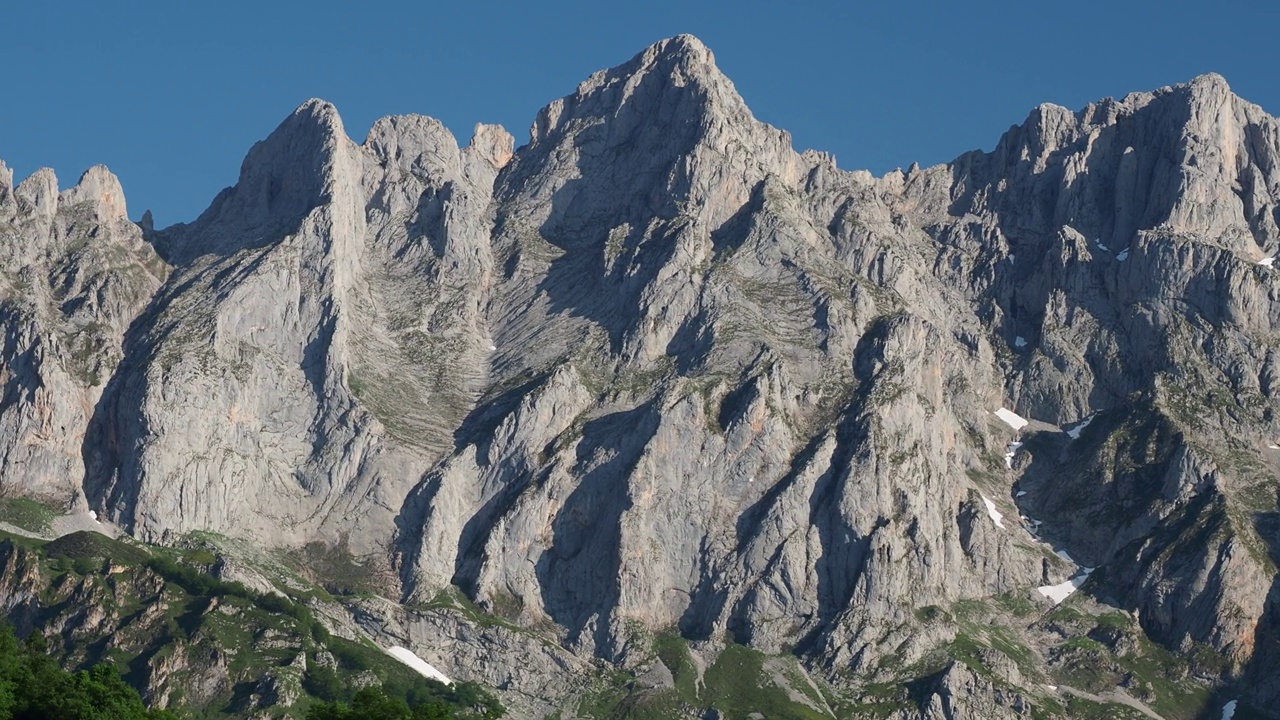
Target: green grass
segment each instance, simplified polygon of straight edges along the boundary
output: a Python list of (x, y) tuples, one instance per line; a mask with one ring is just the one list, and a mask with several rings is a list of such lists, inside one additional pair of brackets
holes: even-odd
[(51, 560), (105, 560), (120, 565), (132, 567), (140, 566), (152, 559), (152, 555), (146, 549), (124, 541), (113, 539), (99, 533), (90, 531), (81, 531), (65, 535), (44, 545), (42, 551), (45, 557)]
[(987, 603), (981, 600), (971, 599), (963, 599), (953, 603), (951, 609), (952, 614), (956, 619), (961, 621), (972, 620), (984, 620), (990, 613), (990, 608)]
[(307, 578), (332, 595), (370, 595), (376, 593), (377, 585), (375, 574), (369, 566), (360, 562), (353, 556), (345, 540), (333, 546), (320, 542), (313, 542), (290, 554), (289, 558)]
[(792, 701), (785, 690), (774, 685), (762, 670), (766, 655), (743, 646), (734, 644), (727, 647), (704, 675), (704, 703), (721, 711), (728, 720), (748, 720), (751, 713), (757, 712), (772, 720), (821, 720), (829, 717), (805, 705)]
[[(208, 547), (165, 548), (110, 538), (93, 532), (76, 532), (48, 542), (17, 536), (0, 537), (11, 549), (6, 562), (40, 566), (34, 577), (44, 579), (38, 595), (47, 615), (37, 615), (37, 623), (53, 623), (42, 632), (59, 627), (76, 608), (73, 599), (91, 597), (104, 613), (101, 629), (69, 630), (50, 635), (50, 651), (70, 670), (108, 660), (127, 670), (126, 679), (138, 686), (148, 682), (155, 664), (180, 654), (185, 658), (163, 682), (171, 699), (182, 698), (179, 710), (187, 717), (213, 720), (243, 714), (244, 699), (264, 676), (273, 675), (286, 684), (297, 683), (306, 692), (290, 712), (298, 718), (322, 691), (327, 699), (349, 700), (364, 682), (356, 678), (375, 678), (387, 694), (410, 701), (440, 697), (466, 705), (475, 701), (495, 707), (479, 687), (463, 682), (448, 689), (421, 676), (368, 641), (354, 641), (332, 636), (304, 603), (293, 597), (264, 593), (214, 577), (204, 570), (217, 561), (217, 553)], [(192, 688), (207, 686), (209, 674), (221, 675), (226, 686), (207, 697)], [(305, 654), (308, 673), (288, 667)], [(317, 657), (333, 657), (338, 667), (327, 670)]]
[[(820, 705), (826, 700), (800, 676), (801, 670), (793, 657), (787, 656), (775, 658), (741, 645), (731, 644), (722, 651), (703, 676), (700, 685), (694, 659), (685, 639), (671, 632), (658, 635), (651, 640), (656, 657), (671, 673), (676, 687), (655, 689), (636, 688), (633, 675), (619, 671), (603, 674), (594, 688), (579, 698), (578, 715), (599, 720), (665, 720), (672, 717), (687, 716), (714, 707), (728, 720), (748, 720), (753, 712), (772, 720), (829, 720), (830, 716), (792, 698), (765, 667), (768, 662), (773, 667), (783, 683), (791, 686), (793, 691)], [(779, 667), (778, 662), (793, 664)]]
[(1154, 698), (1148, 705), (1168, 720), (1191, 720), (1198, 717), (1211, 699), (1211, 693), (1209, 688), (1187, 677), (1188, 664), (1187, 659), (1170, 651), (1140, 635), (1138, 643), (1140, 651), (1119, 657), (1118, 662), (1127, 671), (1133, 674), (1138, 687), (1147, 689)]
[(1075, 720), (1148, 720), (1146, 715), (1135, 709), (1125, 705), (1116, 703), (1099, 703), (1079, 697), (1068, 695), (1066, 699), (1066, 716)]
[(1012, 591), (995, 597), (996, 601), (1002, 609), (1015, 617), (1022, 618), (1032, 615), (1038, 610), (1038, 606), (1030, 599), (1028, 591)]
[[(1200, 716), (1210, 700), (1210, 688), (1191, 678), (1190, 666), (1193, 661), (1212, 668), (1219, 659), (1210, 648), (1200, 648), (1186, 656), (1173, 653), (1148, 639), (1134, 621), (1126, 613), (1115, 611), (1094, 615), (1075, 607), (1068, 601), (1046, 615), (1045, 620), (1054, 622), (1075, 634), (1052, 650), (1055, 682), (1082, 690), (1101, 694), (1116, 688), (1121, 681), (1128, 677), (1129, 687), (1124, 691), (1145, 703), (1168, 720), (1192, 720)], [(1085, 635), (1094, 635), (1096, 631), (1120, 632), (1132, 637), (1135, 641), (1126, 645), (1138, 649), (1118, 656), (1105, 644)], [(1111, 717), (1087, 703), (1078, 703), (1070, 709), (1084, 717)]]
[(1134, 621), (1126, 613), (1117, 611), (1103, 613), (1096, 618), (1098, 626), (1105, 629), (1124, 630), (1128, 630), (1134, 625)]
[(675, 688), (680, 697), (689, 702), (698, 703), (698, 673), (686, 641), (681, 637), (672, 633), (666, 633), (655, 637), (654, 648), (659, 659), (671, 673), (674, 679)]
[(939, 622), (947, 622), (951, 620), (951, 616), (944, 610), (940, 607), (935, 605), (930, 605), (917, 608), (912, 612), (917, 620), (924, 623)]
[(461, 612), (468, 622), (482, 628), (497, 627), (523, 632), (525, 629), (497, 615), (487, 612), (468, 597), (461, 589), (454, 586), (450, 586), (439, 591), (430, 602), (419, 608), (424, 610), (445, 609), (452, 609)]
[(695, 709), (689, 706), (674, 690), (659, 690), (640, 693), (629, 696), (617, 709), (629, 720), (668, 720), (673, 717), (683, 716)]
[(855, 717), (867, 720), (881, 720), (898, 716), (904, 711), (910, 711), (913, 706), (904, 686), (896, 683), (882, 693), (874, 690), (864, 689), (858, 694), (858, 698), (851, 703), (839, 705), (837, 709), (837, 717)]
[(5, 544), (24, 549), (36, 551), (40, 550), (49, 541), (14, 533), (6, 532), (0, 529), (0, 547)]
[(39, 534), (47, 534), (51, 529), (52, 521), (59, 515), (57, 511), (35, 500), (24, 498), (1, 498), (0, 503), (0, 520), (28, 531)]

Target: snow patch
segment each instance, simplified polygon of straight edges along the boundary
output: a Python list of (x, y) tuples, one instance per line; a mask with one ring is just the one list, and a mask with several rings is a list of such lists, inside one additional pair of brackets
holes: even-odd
[(1011, 253), (1008, 257), (1008, 261), (1012, 264), (1015, 263), (1015, 255)]
[(1267, 447), (1270, 449), (1276, 450), (1280, 450), (1280, 445), (1275, 444), (1271, 444)]
[(1222, 710), (1222, 720), (1231, 720), (1234, 716), (1238, 702), (1239, 701), (1233, 699), (1225, 704)]
[(1119, 253), (1116, 257), (1117, 261), (1121, 262), (1125, 261), (1129, 257), (1129, 253), (1130, 253), (1129, 249), (1125, 249)]
[(1014, 441), (1007, 446), (1007, 451), (1005, 455), (1005, 462), (1008, 469), (1013, 469), (1013, 459), (1018, 448), (1022, 447), (1023, 443)]
[(454, 682), (438, 670), (411, 651), (403, 647), (396, 646), (385, 649), (385, 652), (416, 671), (425, 677), (451, 686)]
[(101, 523), (95, 510), (89, 510), (88, 513), (89, 517), (95, 521)]
[(1013, 412), (1002, 407), (993, 413), (1000, 419), (1010, 426), (1013, 430), (1017, 431), (1028, 425), (1029, 421)]
[(1073, 564), (1076, 564), (1073, 558), (1069, 555), (1067, 551), (1058, 549), (1060, 550), (1055, 550), (1056, 555), (1064, 560)]
[(1021, 497), (1027, 495), (1027, 491), (1018, 491), (1015, 496), (1016, 497)]
[(1022, 348), (1026, 346), (1027, 342), (1024, 337), (1020, 336), (1016, 336), (1014, 343), (1015, 347)]
[(1051, 586), (1043, 586), (1038, 588), (1039, 592), (1053, 601), (1054, 605), (1059, 604), (1081, 587), (1087, 579), (1093, 570), (1093, 568), (1085, 568), (1076, 576), (1060, 584)]
[(981, 497), (986, 507), (988, 514), (998, 528), (1004, 529), (1005, 527), (1002, 521), (1003, 515), (997, 510), (997, 506), (991, 500), (980, 494)]
[(489, 351), (496, 351), (497, 349), (495, 345), (491, 344), (490, 344), (488, 348)]
[(1104, 251), (1108, 251), (1109, 253), (1109, 248), (1103, 244), (1099, 237), (1095, 242), (1098, 248)]
[(1074, 427), (1066, 432), (1072, 440), (1078, 440), (1083, 430), (1093, 421), (1097, 414), (1096, 412), (1087, 417)]
[(1258, 261), (1258, 265), (1269, 267), (1274, 267), (1275, 256), (1270, 257)]
[(1055, 685), (1045, 684), (1044, 687), (1052, 691), (1057, 691), (1058, 687)]

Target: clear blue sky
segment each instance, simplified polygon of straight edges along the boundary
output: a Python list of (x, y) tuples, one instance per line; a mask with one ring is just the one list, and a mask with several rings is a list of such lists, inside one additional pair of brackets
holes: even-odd
[(159, 225), (195, 218), (221, 188), (234, 183), (243, 154), (304, 100), (315, 95), (336, 103), (352, 136), (360, 141), (376, 117), (413, 111), (441, 118), (465, 144), (476, 121), (503, 123), (523, 142), (536, 111), (596, 70), (619, 64), (658, 39), (689, 31), (705, 40), (758, 117), (792, 132), (798, 149), (812, 147), (835, 153), (842, 168), (883, 172), (918, 161), (925, 165), (944, 162), (971, 148), (990, 149), (1003, 132), (1043, 101), (1077, 108), (1095, 99), (1182, 82), (1208, 70), (1223, 73), (1238, 94), (1280, 114), (1280, 4), (1274, 0), (1037, 2), (1030, 0), (828, 2), (649, 0), (642, 2), (401, 2), (121, 0), (110, 2), (24, 0), (7, 4), (0, 16), (0, 56), (3, 66), (0, 156), (22, 178), (44, 165), (54, 167), (66, 188), (91, 164), (106, 163), (122, 178), (133, 218), (151, 207)]

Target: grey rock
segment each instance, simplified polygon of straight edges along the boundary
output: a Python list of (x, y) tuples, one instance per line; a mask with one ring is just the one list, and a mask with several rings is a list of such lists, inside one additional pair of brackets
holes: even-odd
[(0, 334), (3, 338), (3, 361), (0, 365), (0, 383), (5, 397), (0, 407), (0, 455), (4, 460), (4, 487), (11, 493), (37, 496), (58, 505), (84, 507), (81, 487), (83, 438), (102, 391), (122, 357), (125, 333), (166, 278), (168, 268), (125, 215), (125, 202), (118, 180), (100, 165), (86, 172), (77, 186), (60, 194), (53, 171), (40, 169), (9, 195), (11, 173), (5, 171), (0, 203), (9, 210), (0, 215)]
[(974, 718), (1011, 719), (1031, 716), (1031, 702), (1021, 694), (1004, 689), (961, 663), (953, 663), (934, 678), (931, 686), (925, 689), (926, 697), (918, 711), (903, 712), (896, 716), (904, 720), (951, 720), (961, 718)]

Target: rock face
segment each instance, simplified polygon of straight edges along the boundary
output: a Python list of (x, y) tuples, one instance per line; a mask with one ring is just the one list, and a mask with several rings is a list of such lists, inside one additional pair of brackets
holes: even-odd
[[(283, 548), (340, 540), (366, 562), (399, 578), (397, 601), (424, 605), (452, 586), (519, 627), (542, 628), (571, 656), (630, 663), (655, 631), (796, 655), (831, 678), (880, 675), (921, 662), (956, 635), (920, 626), (920, 609), (1025, 594), (1095, 567), (1087, 592), (1133, 614), (1151, 640), (1203, 660), (1196, 672), (1242, 691), (1257, 708), (1279, 702), (1276, 593), (1280, 280), (1268, 260), (1280, 252), (1280, 122), (1231, 93), (1221, 76), (1070, 110), (1045, 104), (990, 151), (879, 178), (838, 169), (829, 155), (794, 152), (788, 134), (756, 121), (701, 41), (685, 35), (659, 43), (540, 111), (523, 148), (499, 126), (479, 126), (466, 149), (436, 120), (414, 115), (378, 120), (361, 146), (349, 140), (332, 105), (310, 100), (248, 154), (239, 177), (196, 222), (157, 231), (128, 224), (118, 181), (99, 167), (62, 195), (47, 170), (12, 188), (11, 173), (0, 172), (0, 326), (4, 333), (0, 443), (6, 491), (87, 503), (144, 540), (169, 541), (207, 530)], [(1034, 701), (955, 664), (932, 676), (916, 717), (1021, 716)], [(552, 686), (530, 669), (476, 671), (528, 695)], [(1033, 421), (1018, 431), (992, 414), (1002, 407)], [(465, 633), (451, 626), (438, 640), (454, 654)], [(568, 666), (559, 658), (536, 664), (545, 677)]]
[(83, 505), (83, 439), (102, 392), (121, 361), (125, 334), (167, 277), (169, 268), (127, 218), (124, 195), (117, 179), (102, 165), (89, 169), (74, 188), (60, 193), (54, 172), (42, 169), (14, 188), (11, 171), (0, 165), (0, 335), (3, 345), (0, 367), (0, 458), (4, 467), (0, 487), (6, 495), (31, 495), (58, 503)]
[(311, 100), (246, 157), (239, 182), (194, 223), (157, 233), (153, 242), (176, 266), (173, 278), (157, 295), (126, 351), (131, 360), (116, 374), (89, 433), (86, 491), (103, 510), (145, 539), (158, 540), (196, 530), (257, 537), (282, 546), (346, 534), (363, 554), (387, 545), (406, 492), (447, 447), (482, 379), (488, 343), (481, 303), (492, 260), (471, 250), (488, 242), (487, 209), (497, 162), (510, 152), (510, 137), (497, 128), (478, 129), (483, 147), (461, 151), (440, 122), (424, 117), (387, 118), (375, 125), (363, 147), (350, 142), (332, 105)]

